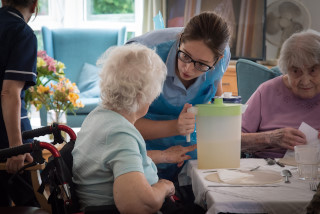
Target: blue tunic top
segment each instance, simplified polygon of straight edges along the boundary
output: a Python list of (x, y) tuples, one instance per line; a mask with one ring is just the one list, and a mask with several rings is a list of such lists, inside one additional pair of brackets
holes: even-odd
[[(31, 129), (30, 121), (27, 117), (27, 110), (25, 109), (24, 96), (24, 90), (30, 86), (35, 84), (36, 80), (37, 45), (37, 40), (33, 31), (24, 20), (22, 14), (16, 9), (9, 7), (2, 7), (0, 10), (0, 79), (0, 91), (2, 90), (3, 80), (16, 80), (25, 81), (25, 85), (21, 95), (21, 129), (22, 131)], [(0, 107), (0, 149), (9, 147), (8, 139), (2, 113), (2, 108)], [(1, 107), (1, 97), (0, 99), (0, 105)]]
[[(190, 87), (186, 89), (175, 72), (177, 52), (179, 45), (179, 36), (183, 29), (184, 28), (165, 28), (167, 29), (156, 30), (145, 34), (139, 37), (134, 38), (128, 41), (128, 43), (137, 42), (156, 50), (157, 53), (166, 64), (168, 71), (161, 95), (152, 103), (145, 118), (153, 120), (168, 120), (177, 119), (182, 110), (185, 103), (189, 103), (193, 105), (207, 103), (214, 97), (219, 83), (228, 66), (230, 58), (230, 50), (228, 46), (224, 52), (224, 56), (217, 64), (213, 70), (202, 74), (196, 80)], [(196, 132), (191, 134), (191, 142), (186, 142), (186, 136), (176, 136), (146, 141), (148, 150), (164, 150), (174, 145), (189, 146), (196, 143)], [(177, 175), (178, 169), (175, 164), (158, 164), (159, 177), (169, 179), (173, 179), (173, 177)], [(194, 160), (197, 156), (197, 152), (195, 151), (189, 153)]]

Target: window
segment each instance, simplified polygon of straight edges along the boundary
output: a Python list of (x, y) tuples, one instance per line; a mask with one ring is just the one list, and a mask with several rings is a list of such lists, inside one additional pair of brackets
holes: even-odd
[(56, 1), (58, 2), (60, 0), (39, 0), (38, 2), (38, 6), (39, 10), (36, 18), (34, 15), (29, 22), (30, 23), (28, 23), (35, 32), (40, 31), (42, 26), (47, 26), (51, 28), (60, 27), (62, 27), (61, 23), (59, 23), (58, 14), (59, 9), (58, 9)]
[(48, 7), (49, 9), (48, 4), (48, 0), (39, 0), (38, 3), (38, 9), (39, 7), (38, 15), (42, 16), (46, 15), (46, 17), (49, 13), (48, 12)]
[(87, 0), (87, 20), (102, 20), (104, 19), (109, 21), (124, 22), (131, 22), (131, 23), (135, 21), (135, 0), (112, 0), (114, 1), (106, 0)]
[(142, 34), (142, 18), (143, 0), (39, 0), (39, 11), (37, 17), (30, 20), (29, 24), (35, 32), (39, 40), (39, 48), (42, 48), (41, 44), (42, 40), (40, 40), (41, 33), (39, 32), (42, 26), (46, 26), (50, 28), (118, 28), (121, 26), (126, 26), (128, 34), (127, 35), (127, 39)]
[(136, 35), (140, 35), (142, 32), (142, 0), (85, 0), (85, 14), (84, 18), (85, 22), (90, 23), (90, 25), (98, 25), (103, 23), (109, 26), (126, 26), (128, 34), (127, 37), (128, 39)]
[[(39, 20), (43, 20), (43, 22), (47, 21), (49, 17), (49, 4), (48, 0), (39, 0), (38, 3), (38, 10), (37, 17), (33, 17), (30, 21), (29, 24), (34, 22), (35, 24), (36, 22), (36, 20), (41, 19)], [(33, 28), (38, 41), (38, 50), (43, 50), (42, 33), (41, 35), (40, 27), (37, 26), (37, 28)]]

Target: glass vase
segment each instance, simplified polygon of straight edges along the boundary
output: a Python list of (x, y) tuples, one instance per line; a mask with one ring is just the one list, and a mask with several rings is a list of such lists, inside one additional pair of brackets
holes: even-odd
[(49, 110), (47, 113), (47, 123), (48, 125), (52, 125), (54, 123), (62, 124), (66, 125), (67, 124), (66, 113), (65, 111), (61, 111)]
[[(61, 125), (66, 125), (67, 123), (66, 113), (65, 111), (61, 111), (49, 110), (47, 113), (47, 125), (49, 126), (53, 124), (53, 123), (57, 123)], [(61, 131), (62, 138), (63, 137), (66, 141), (67, 134), (63, 131)], [(53, 135), (52, 134), (48, 137), (52, 140), (53, 139)]]

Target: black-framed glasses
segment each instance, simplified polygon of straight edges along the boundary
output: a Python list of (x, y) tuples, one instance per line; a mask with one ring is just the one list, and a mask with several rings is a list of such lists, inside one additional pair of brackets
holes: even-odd
[(178, 59), (185, 63), (194, 63), (194, 67), (199, 71), (204, 72), (206, 72), (213, 69), (219, 58), (217, 58), (213, 65), (214, 66), (210, 66), (204, 63), (197, 61), (193, 60), (188, 54), (180, 50), (178, 50), (177, 53)]

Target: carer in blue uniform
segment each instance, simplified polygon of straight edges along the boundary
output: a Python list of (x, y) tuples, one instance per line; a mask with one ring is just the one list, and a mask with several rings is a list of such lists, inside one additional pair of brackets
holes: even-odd
[[(25, 108), (24, 97), (24, 91), (30, 86), (34, 85), (36, 81), (37, 43), (36, 37), (33, 31), (27, 24), (35, 10), (37, 5), (37, 0), (20, 1), (2, 0), (3, 6), (0, 10), (0, 89), (1, 93), (0, 104), (0, 149), (22, 145), (21, 132), (27, 130), (31, 129), (30, 121), (27, 117), (27, 112)], [(8, 178), (12, 175), (5, 172), (1, 172), (0, 179), (0, 202), (1, 206), (9, 206), (12, 199), (16, 205), (20, 206), (37, 205), (33, 194), (24, 191), (27, 185), (14, 181), (12, 186), (8, 185)], [(8, 173), (15, 173), (24, 163), (24, 161), (32, 161), (30, 154), (9, 158), (6, 164)], [(23, 172), (22, 177), (27, 180), (30, 177)], [(9, 198), (9, 190), (12, 194)]]
[[(194, 131), (195, 115), (186, 112), (191, 105), (207, 103), (217, 94), (219, 95), (222, 91), (221, 79), (228, 66), (230, 58), (230, 50), (228, 44), (230, 34), (228, 26), (226, 22), (214, 13), (209, 12), (205, 12), (191, 19), (185, 28), (171, 28), (156, 30), (132, 39), (127, 43), (138, 42), (155, 49), (159, 55), (166, 64), (168, 72), (161, 95), (152, 103), (146, 116), (135, 123), (136, 126), (146, 140), (148, 150), (165, 150), (173, 145), (189, 146), (196, 143), (196, 136)], [(157, 164), (159, 177), (172, 180), (176, 180), (179, 169), (176, 164)], [(197, 157), (196, 149), (188, 154), (194, 159)], [(186, 141), (186, 135), (192, 132), (191, 139), (191, 143)]]

